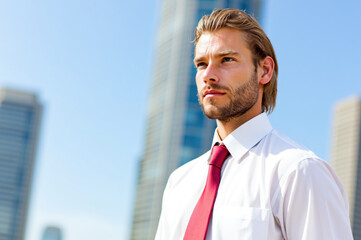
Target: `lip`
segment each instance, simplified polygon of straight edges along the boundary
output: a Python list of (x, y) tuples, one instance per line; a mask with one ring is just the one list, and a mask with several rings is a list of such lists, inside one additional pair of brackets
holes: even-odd
[(203, 95), (204, 99), (206, 97), (216, 97), (225, 95), (225, 93), (217, 90), (209, 89), (205, 91)]

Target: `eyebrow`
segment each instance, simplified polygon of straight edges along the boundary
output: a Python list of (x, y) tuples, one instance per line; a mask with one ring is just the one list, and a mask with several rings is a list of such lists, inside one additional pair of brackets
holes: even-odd
[[(226, 56), (240, 56), (240, 54), (236, 51), (230, 49), (228, 50), (224, 50), (219, 52), (215, 54), (215, 57), (218, 58)], [(194, 58), (194, 63), (201, 62), (205, 60), (205, 58), (201, 56), (202, 57), (198, 57)]]

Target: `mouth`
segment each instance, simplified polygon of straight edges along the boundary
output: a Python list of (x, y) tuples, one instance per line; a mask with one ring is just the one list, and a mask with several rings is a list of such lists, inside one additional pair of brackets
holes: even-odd
[(222, 96), (226, 94), (226, 93), (216, 90), (212, 89), (207, 89), (209, 90), (204, 91), (203, 98), (209, 98)]

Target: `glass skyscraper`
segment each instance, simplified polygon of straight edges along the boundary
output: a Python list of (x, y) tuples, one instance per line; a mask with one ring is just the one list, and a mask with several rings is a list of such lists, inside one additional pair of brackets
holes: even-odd
[(353, 234), (355, 240), (361, 240), (361, 100), (357, 97), (351, 97), (338, 102), (335, 106), (333, 120), (332, 159), (332, 164), (335, 170), (342, 181), (348, 197), (350, 205), (350, 217)]
[(196, 70), (193, 64), (193, 55), (194, 47), (193, 40), (195, 27), (202, 16), (211, 13), (214, 9), (225, 8), (235, 8), (245, 10), (255, 16), (259, 17), (260, 5), (260, 0), (163, 0), (161, 6), (160, 24), (156, 40), (156, 52), (150, 101), (149, 103), (145, 146), (143, 156), (140, 162), (131, 236), (131, 240), (139, 240), (154, 239), (155, 234), (161, 210), (162, 194), (168, 178), (172, 171), (181, 165), (206, 152), (210, 147), (215, 127), (215, 122), (205, 118), (198, 103), (197, 90), (195, 80)]
[(29, 198), (30, 194), (36, 149), (42, 108), (37, 98), (34, 94), (7, 89), (0, 89), (0, 240), (24, 240)]

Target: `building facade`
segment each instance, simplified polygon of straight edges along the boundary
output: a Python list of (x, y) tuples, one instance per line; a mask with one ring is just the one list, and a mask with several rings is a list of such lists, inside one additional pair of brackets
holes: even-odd
[(50, 226), (46, 227), (43, 233), (42, 239), (40, 240), (62, 240), (62, 232), (60, 228), (58, 227), (53, 226)]
[(139, 167), (137, 188), (131, 233), (131, 240), (137, 240), (154, 239), (161, 209), (162, 196), (168, 177), (174, 169), (209, 150), (215, 127), (215, 122), (205, 118), (198, 103), (197, 89), (195, 81), (196, 69), (193, 64), (194, 38), (194, 31), (198, 22), (203, 15), (211, 13), (214, 9), (225, 8), (235, 8), (245, 10), (258, 18), (260, 9), (260, 0), (163, 0), (161, 6), (159, 28), (156, 40), (156, 51), (150, 100), (148, 108), (145, 148)]
[(22, 240), (24, 239), (28, 209), (29, 198), (31, 187), (35, 156), (42, 108), (36, 96), (33, 94), (7, 89), (0, 89), (0, 240)]
[(355, 240), (361, 240), (361, 100), (357, 97), (352, 97), (341, 101), (336, 104), (334, 109), (333, 124), (332, 158), (332, 164), (339, 177), (340, 177), (345, 188), (350, 204), (350, 219)]

